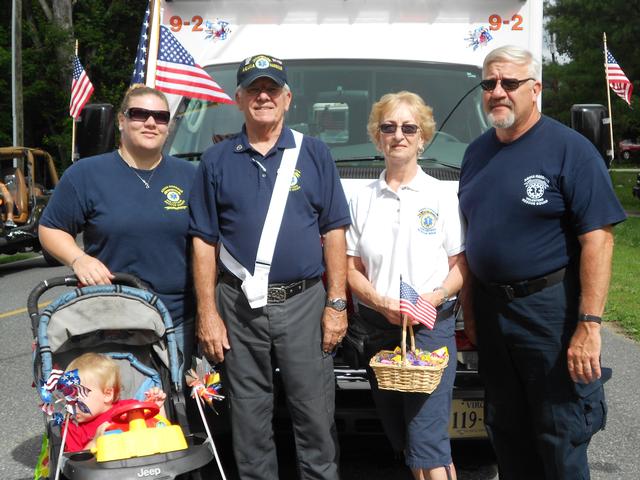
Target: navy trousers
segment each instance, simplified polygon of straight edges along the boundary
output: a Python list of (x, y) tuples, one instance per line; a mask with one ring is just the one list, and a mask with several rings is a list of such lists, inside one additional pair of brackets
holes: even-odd
[(474, 305), (477, 324), (481, 374), (485, 384), (485, 422), (489, 436), (497, 456), (500, 480), (584, 480), (590, 478), (587, 457), (587, 448), (593, 434), (604, 427), (606, 419), (606, 406), (602, 384), (599, 380), (587, 385), (574, 383), (569, 376), (567, 364), (567, 348), (577, 323), (579, 287), (577, 275), (568, 271), (564, 281), (528, 296), (509, 301), (493, 296), (481, 286), (475, 290)]

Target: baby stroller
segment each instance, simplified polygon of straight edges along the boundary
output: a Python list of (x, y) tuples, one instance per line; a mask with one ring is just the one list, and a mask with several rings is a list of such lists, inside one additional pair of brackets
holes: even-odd
[[(43, 281), (34, 288), (28, 299), (28, 309), (35, 342), (33, 354), (33, 372), (36, 387), (46, 382), (53, 368), (64, 370), (71, 360), (87, 351), (108, 354), (120, 365), (122, 380), (122, 398), (134, 398), (144, 401), (144, 392), (153, 386), (160, 386), (167, 394), (165, 405), (167, 416), (174, 425), (180, 425), (186, 441), (186, 448), (168, 452), (100, 462), (91, 451), (67, 452), (60, 457), (60, 476), (69, 480), (137, 479), (146, 477), (168, 479), (201, 479), (199, 469), (214, 459), (214, 448), (204, 434), (192, 434), (188, 428), (183, 383), (179, 373), (179, 360), (172, 320), (166, 308), (154, 294), (146, 290), (138, 278), (125, 274), (117, 274), (112, 285), (79, 287), (76, 276), (58, 277)], [(58, 460), (62, 441), (60, 425), (46, 417), (45, 429), (48, 440), (49, 478), (53, 480), (58, 467)], [(55, 287), (76, 287), (56, 299), (40, 313), (37, 301), (44, 292)]]

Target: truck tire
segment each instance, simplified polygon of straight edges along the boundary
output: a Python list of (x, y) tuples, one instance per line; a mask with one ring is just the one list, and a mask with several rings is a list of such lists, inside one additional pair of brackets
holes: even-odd
[(622, 156), (625, 160), (629, 160), (630, 159), (630, 155), (629, 151), (625, 151), (622, 154)]

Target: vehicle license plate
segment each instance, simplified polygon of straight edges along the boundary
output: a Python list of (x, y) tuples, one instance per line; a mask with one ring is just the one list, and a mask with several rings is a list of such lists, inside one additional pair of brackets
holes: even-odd
[(450, 439), (471, 438), (483, 438), (487, 436), (484, 426), (484, 421), (483, 400), (466, 400), (454, 399), (452, 402), (452, 408), (449, 429)]

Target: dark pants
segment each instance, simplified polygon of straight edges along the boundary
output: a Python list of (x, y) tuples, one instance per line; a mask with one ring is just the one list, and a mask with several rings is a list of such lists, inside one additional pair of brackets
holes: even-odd
[(223, 380), (229, 402), (234, 452), (241, 479), (278, 480), (278, 469), (272, 422), (274, 407), (273, 373), (275, 366), (279, 367), (293, 426), (300, 479), (339, 479), (338, 466), (339, 454), (334, 416), (335, 402), (335, 381), (332, 355), (322, 352), (322, 333), (321, 322), (326, 296), (323, 284), (319, 283), (281, 303), (251, 310), (242, 291), (228, 284), (220, 283), (217, 288), (218, 308), (227, 328), (231, 348), (225, 355)]
[(604, 427), (606, 419), (606, 405), (601, 381), (597, 380), (589, 385), (575, 384), (569, 376), (567, 364), (567, 348), (577, 322), (579, 286), (576, 274), (568, 271), (564, 281), (528, 296), (507, 301), (493, 296), (481, 286), (475, 290), (474, 303), (478, 334), (481, 375), (485, 383), (485, 422), (489, 436), (497, 456), (500, 480), (582, 480), (590, 478), (587, 457), (587, 448), (592, 435)]
[[(410, 393), (379, 389), (373, 370), (367, 366), (374, 401), (385, 433), (396, 452), (404, 452), (407, 466), (413, 469), (429, 469), (446, 466), (452, 463), (450, 442), (448, 432), (453, 386), (455, 380), (456, 364), (455, 321), (453, 314), (453, 302), (448, 302), (439, 313), (433, 331), (421, 326), (414, 327), (416, 348), (432, 351), (447, 345), (449, 352), (450, 360), (438, 386), (432, 394)], [(401, 328), (389, 323), (384, 316), (373, 310), (360, 306), (360, 313), (363, 320), (388, 334), (379, 343), (366, 345), (367, 354), (370, 358), (381, 349), (392, 350), (401, 343)]]

